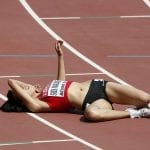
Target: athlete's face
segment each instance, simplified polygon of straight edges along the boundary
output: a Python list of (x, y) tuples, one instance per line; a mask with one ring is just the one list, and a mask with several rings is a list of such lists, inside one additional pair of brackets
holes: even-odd
[(36, 94), (42, 93), (41, 92), (41, 86), (39, 85), (33, 85), (35, 86), (29, 85), (24, 86), (23, 88), (29, 95), (34, 96)]

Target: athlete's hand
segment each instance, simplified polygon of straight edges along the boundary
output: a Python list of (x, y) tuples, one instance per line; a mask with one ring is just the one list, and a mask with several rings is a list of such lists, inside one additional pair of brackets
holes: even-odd
[(58, 56), (63, 56), (63, 51), (61, 47), (63, 45), (63, 41), (58, 40), (55, 44), (55, 49), (57, 53)]

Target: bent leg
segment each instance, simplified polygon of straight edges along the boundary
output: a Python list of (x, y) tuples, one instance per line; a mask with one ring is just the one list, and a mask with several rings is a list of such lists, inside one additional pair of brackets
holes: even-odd
[(108, 82), (106, 88), (106, 92), (108, 97), (113, 103), (122, 104), (133, 105), (139, 107), (144, 107), (148, 106), (148, 105), (150, 102), (150, 94), (147, 93), (141, 90), (135, 88), (131, 86), (124, 85), (112, 82)]
[(98, 100), (91, 104), (85, 109), (84, 114), (85, 118), (89, 121), (107, 121), (119, 119), (126, 118), (130, 117), (130, 116), (129, 112), (125, 111), (119, 111), (113, 110), (111, 104), (105, 100), (103, 99), (99, 99), (101, 100)]

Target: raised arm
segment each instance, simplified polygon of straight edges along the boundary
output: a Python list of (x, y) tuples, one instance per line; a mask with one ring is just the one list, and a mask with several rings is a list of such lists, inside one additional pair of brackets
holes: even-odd
[(61, 47), (63, 45), (63, 41), (57, 41), (55, 45), (55, 49), (57, 53), (58, 57), (58, 67), (57, 76), (57, 80), (65, 80), (65, 69), (64, 60), (64, 56), (63, 51)]
[(34, 86), (33, 86), (29, 84), (24, 83), (13, 79), (9, 79), (8, 82), (8, 84), (11, 88), (17, 98), (22, 101), (23, 104), (32, 112), (40, 112), (42, 107), (43, 106), (39, 104), (37, 99), (36, 101), (32, 96), (33, 92), (35, 92)]

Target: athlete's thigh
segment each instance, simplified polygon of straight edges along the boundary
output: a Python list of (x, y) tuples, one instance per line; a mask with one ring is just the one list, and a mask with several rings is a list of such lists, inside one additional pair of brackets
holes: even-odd
[(108, 82), (106, 87), (106, 91), (108, 98), (109, 96), (110, 101), (112, 101), (114, 103), (122, 104), (126, 104), (137, 105), (144, 102), (143, 100), (143, 96), (146, 95), (147, 95), (147, 93), (141, 90), (135, 88), (131, 86), (124, 85), (112, 82)]
[(99, 99), (97, 100), (91, 104), (90, 103), (90, 107), (102, 109), (111, 109), (112, 111), (113, 107), (107, 100), (103, 99)]

